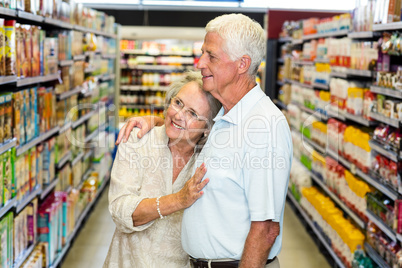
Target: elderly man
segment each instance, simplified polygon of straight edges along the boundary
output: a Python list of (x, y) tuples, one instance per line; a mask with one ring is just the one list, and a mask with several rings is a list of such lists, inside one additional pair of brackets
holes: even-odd
[[(223, 107), (216, 117), (207, 141), (197, 160), (197, 166), (204, 162), (208, 170), (205, 177), (210, 179), (209, 183), (203, 190), (205, 195), (184, 211), (182, 226), (182, 247), (189, 254), (194, 267), (279, 267), (277, 256), (280, 252), (282, 240), (282, 224), (288, 181), (292, 159), (292, 142), (289, 128), (284, 116), (256, 82), (257, 70), (264, 56), (266, 39), (264, 31), (260, 25), (246, 16), (239, 14), (230, 14), (217, 17), (209, 22), (206, 27), (206, 34), (202, 48), (202, 55), (197, 65), (203, 76), (203, 88), (221, 102)], [(143, 134), (160, 121), (154, 118), (132, 118), (120, 132), (117, 143), (121, 141), (123, 137), (128, 135), (134, 126), (141, 126)]]

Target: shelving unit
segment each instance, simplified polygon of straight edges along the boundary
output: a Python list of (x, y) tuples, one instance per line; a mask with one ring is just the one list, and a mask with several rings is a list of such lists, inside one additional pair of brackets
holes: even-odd
[[(14, 132), (13, 134), (14, 138), (4, 143), (0, 144), (0, 155), (7, 153), (14, 158), (27, 159), (21, 165), (17, 167), (18, 171), (24, 170), (29, 176), (29, 181), (26, 181), (27, 188), (22, 191), (18, 187), (14, 190), (19, 193), (0, 207), (0, 218), (12, 215), (13, 221), (18, 217), (25, 215), (24, 209), (36, 202), (38, 207), (44, 204), (49, 194), (54, 191), (59, 191), (63, 185), (62, 180), (66, 180), (66, 176), (62, 177), (57, 176), (58, 172), (67, 165), (76, 165), (80, 162), (86, 161), (85, 165), (89, 165), (89, 170), (98, 172), (98, 168), (92, 163), (92, 159), (88, 160), (93, 154), (93, 150), (80, 153), (72, 160), (72, 152), (68, 151), (55, 165), (51, 162), (51, 169), (55, 169), (56, 176), (46, 183), (41, 179), (37, 181), (36, 173), (26, 170), (31, 164), (31, 152), (34, 157), (39, 157), (38, 148), (43, 148), (53, 142), (53, 146), (48, 155), (50, 161), (50, 153), (54, 159), (55, 151), (56, 151), (54, 142), (60, 135), (64, 135), (69, 130), (73, 131), (84, 124), (93, 125), (94, 122), (89, 123), (92, 116), (99, 112), (98, 108), (92, 111), (72, 122), (67, 118), (64, 122), (64, 126), (56, 126), (61, 124), (59, 119), (56, 114), (57, 107), (53, 107), (55, 111), (46, 111), (49, 117), (51, 112), (55, 115), (52, 123), (42, 125), (45, 127), (29, 129), (30, 133), (23, 133), (28, 141), (18, 138)], [(119, 52), (117, 47), (113, 49), (113, 39), (118, 43), (119, 25), (113, 25), (117, 29), (116, 33), (103, 32), (94, 29), (71, 24), (55, 19), (41, 16), (18, 10), (13, 10), (6, 8), (0, 7), (0, 17), (6, 17), (7, 20), (15, 20), (19, 23), (35, 26), (39, 26), (44, 30), (45, 38), (51, 37), (50, 32), (55, 33), (58, 31), (74, 30), (76, 34), (84, 36), (87, 33), (92, 33), (99, 37), (98, 40), (105, 49), (107, 44), (107, 51), (97, 51), (99, 59), (101, 57), (103, 62), (110, 63), (105, 65), (114, 68), (104, 73), (99, 73), (91, 89), (95, 86), (99, 86), (100, 82), (107, 82), (102, 85), (108, 84), (108, 96), (103, 96), (104, 92), (96, 91), (100, 96), (94, 95), (93, 100), (97, 98), (101, 99), (93, 105), (98, 107), (100, 102), (108, 102), (108, 105), (115, 102), (116, 86), (119, 79), (120, 72), (115, 72), (118, 65)], [(0, 77), (0, 85), (4, 87), (4, 92), (18, 93), (31, 88), (39, 89), (40, 88), (46, 89), (47, 105), (58, 105), (57, 101), (61, 102), (78, 96), (80, 100), (83, 99), (83, 90), (85, 82), (82, 85), (72, 88), (65, 92), (56, 95), (54, 87), (58, 83), (62, 83), (59, 71), (53, 70), (50, 74), (41, 76), (20, 78), (16, 76), (4, 76)], [(102, 184), (96, 192), (96, 196), (83, 211), (75, 224), (75, 228), (67, 243), (65, 243), (63, 250), (58, 253), (58, 256), (52, 264), (47, 263), (47, 267), (58, 267), (74, 240), (75, 236), (84, 223), (86, 218), (102, 192), (107, 185), (109, 180), (109, 171), (106, 176), (98, 179), (102, 179)], [(19, 252), (18, 259), (13, 260), (11, 255), (11, 267), (15, 268), (20, 267), (30, 256), (39, 242), (37, 239), (21, 252)], [(57, 66), (62, 67), (69, 67), (74, 65), (78, 61), (87, 61), (94, 57), (94, 53), (85, 53), (53, 63)], [(32, 124), (39, 125), (43, 123), (39, 121), (39, 109), (45, 109), (37, 104), (39, 93), (35, 93), (35, 103), (26, 100), (26, 96), (23, 97), (24, 104), (33, 107), (35, 104), (35, 113), (38, 113), (35, 118)], [(101, 160), (106, 159), (104, 164), (110, 165), (109, 159), (111, 158), (109, 149), (104, 149), (106, 152)], [(101, 132), (108, 131), (104, 123), (100, 128), (96, 129), (96, 133), (92, 135), (92, 139), (95, 140), (95, 136)], [(118, 122), (107, 122), (108, 129), (114, 134), (115, 128)], [(22, 180), (21, 175), (15, 176), (16, 180)], [(38, 135), (38, 131), (45, 131), (42, 129), (49, 129), (45, 132)], [(58, 42), (61, 42), (59, 37), (52, 37)], [(101, 15), (97, 13), (97, 19), (101, 20)], [(14, 243), (15, 238), (11, 235), (11, 242)], [(103, 21), (102, 28), (109, 22)], [(68, 175), (72, 175), (74, 171), (70, 170)], [(77, 83), (77, 79), (73, 81), (75, 85), (82, 82)], [(62, 92), (61, 88), (57, 88), (57, 92)], [(21, 113), (24, 118), (29, 115)], [(12, 110), (13, 114), (15, 107), (13, 103)], [(44, 73), (45, 65), (41, 71)], [(10, 171), (12, 174), (14, 180), (14, 172)], [(89, 173), (93, 179), (94, 174)], [(56, 61), (58, 52), (56, 50)], [(81, 186), (85, 185), (83, 180)], [(72, 107), (62, 107), (68, 109)], [(6, 256), (3, 252), (1, 256)], [(83, 102), (89, 102), (88, 99)], [(17, 181), (11, 182), (17, 184)], [(80, 192), (81, 188), (76, 190)], [(12, 234), (14, 230), (10, 229)], [(105, 118), (109, 118), (108, 114)], [(9, 115), (14, 117), (14, 114)], [(1, 192), (2, 197), (4, 192)], [(1, 249), (6, 251), (6, 248)], [(95, 19), (93, 25), (95, 26)], [(88, 175), (85, 179), (89, 178)], [(13, 162), (13, 168), (15, 163)], [(11, 174), (9, 179), (11, 180)]]
[[(121, 47), (122, 57), (120, 69), (121, 70), (120, 97), (119, 108), (121, 117), (127, 117), (137, 114), (149, 114), (160, 113), (164, 109), (163, 104), (163, 96), (168, 89), (170, 84), (174, 80), (187, 70), (193, 70), (195, 61), (198, 56), (194, 51), (194, 41), (186, 40), (184, 36), (181, 40), (166, 39), (162, 40), (146, 40), (142, 39), (132, 40), (122, 40)], [(170, 47), (176, 46), (173, 50)]]
[[(304, 142), (325, 156), (327, 155), (336, 160), (346, 169), (356, 176), (363, 180), (392, 201), (402, 199), (402, 190), (393, 188), (384, 182), (386, 180), (372, 171), (365, 173), (355, 165), (328, 148), (322, 148), (310, 140), (303, 138)], [(373, 31), (369, 32), (352, 32), (344, 31), (322, 35), (316, 35), (304, 36), (300, 39), (284, 38), (277, 39), (277, 43), (285, 43), (298, 49), (301, 50), (301, 45), (306, 41), (326, 37), (347, 37), (352, 39), (371, 40), (378, 40), (382, 35), (382, 31), (402, 30), (402, 22), (394, 22), (396, 23), (380, 24), (373, 25)], [(344, 112), (338, 112), (328, 107), (325, 112), (328, 118), (335, 118), (354, 126), (368, 127), (372, 132), (377, 125), (382, 124), (391, 126), (399, 130), (401, 126), (401, 120), (389, 118), (381, 114), (370, 113), (371, 120)], [(360, 80), (367, 84), (372, 84), (376, 74), (372, 71), (366, 70), (344, 69), (339, 68), (330, 72), (330, 77), (336, 77), (355, 81)], [(323, 181), (312, 172), (308, 171), (313, 182), (345, 212), (360, 228), (365, 229), (365, 223), (354, 214), (349, 212), (347, 205), (328, 189)], [(392, 150), (372, 139), (369, 144), (371, 148), (372, 152), (380, 154), (397, 163), (402, 161), (402, 152)], [(365, 214), (368, 219), (375, 224), (393, 241), (402, 242), (402, 234), (397, 234), (392, 230), (378, 217), (370, 211), (366, 211)], [(312, 84), (305, 84), (295, 81), (285, 79), (282, 81), (275, 81), (272, 85), (278, 93), (278, 88), (288, 84), (296, 85), (303, 88), (307, 91), (316, 89), (329, 90), (329, 87)], [(402, 91), (394, 89), (370, 85), (369, 87), (371, 92), (383, 95), (392, 99), (402, 100)], [(379, 267), (390, 267), (372, 247), (365, 243), (365, 251), (374, 261)], [(330, 63), (329, 59), (317, 59), (313, 61), (292, 60), (292, 66), (309, 65), (317, 63)], [(308, 113), (318, 115), (318, 113), (309, 109), (298, 103), (290, 102), (294, 105), (297, 105), (300, 110)], [(274, 102), (281, 110), (287, 110), (287, 106), (277, 99), (277, 93), (274, 94)], [(287, 64), (284, 59), (279, 58), (275, 63), (275, 68), (281, 64)], [(324, 122), (328, 119), (317, 116), (320, 121)], [(294, 204), (296, 202), (293, 197), (288, 199)], [(276, 47), (276, 53), (278, 53), (278, 47)], [(288, 198), (291, 194), (288, 191)]]

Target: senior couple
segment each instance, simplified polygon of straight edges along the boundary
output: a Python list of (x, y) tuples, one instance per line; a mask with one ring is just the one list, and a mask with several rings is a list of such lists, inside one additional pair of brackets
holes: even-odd
[(196, 66), (202, 73), (190, 72), (181, 80), (172, 85), (166, 96), (165, 120), (153, 117), (133, 118), (120, 131), (117, 143), (124, 142), (120, 144), (112, 170), (109, 194), (109, 210), (117, 227), (105, 262), (104, 267), (244, 267), (279, 267), (278, 255), (281, 247), (283, 217), (288, 180), (292, 158), (292, 145), (290, 133), (285, 117), (266, 95), (255, 81), (257, 71), (265, 52), (265, 33), (260, 25), (246, 16), (239, 14), (231, 14), (218, 17), (207, 23), (201, 58)]

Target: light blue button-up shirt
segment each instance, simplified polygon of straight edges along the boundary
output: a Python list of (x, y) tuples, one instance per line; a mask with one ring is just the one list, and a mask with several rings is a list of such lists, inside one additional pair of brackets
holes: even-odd
[(207, 171), (205, 177), (211, 180), (204, 189), (204, 195), (191, 206), (185, 210), (182, 223), (182, 244), (185, 251), (195, 258), (215, 259), (228, 258), (240, 260), (248, 233), (250, 229), (251, 221), (259, 221), (272, 220), (280, 223), (281, 231), (270, 251), (269, 260), (279, 254), (282, 241), (282, 225), (286, 194), (292, 159), (292, 141), (289, 127), (284, 116), (281, 112), (258, 85), (248, 92), (225, 116), (223, 109), (217, 115), (208, 140), (198, 158), (195, 167), (200, 166), (203, 161), (206, 165)]

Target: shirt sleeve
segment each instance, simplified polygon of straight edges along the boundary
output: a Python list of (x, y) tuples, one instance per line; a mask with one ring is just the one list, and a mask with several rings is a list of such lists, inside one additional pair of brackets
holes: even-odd
[(130, 233), (144, 230), (152, 225), (154, 221), (152, 221), (140, 226), (134, 227), (132, 217), (133, 213), (141, 201), (147, 198), (147, 196), (141, 192), (142, 179), (143, 179), (140, 173), (138, 162), (141, 155), (137, 146), (132, 146), (136, 141), (136, 133), (133, 131), (127, 143), (121, 143), (118, 148), (111, 173), (111, 179), (109, 191), (109, 210), (118, 230), (124, 233)]
[(267, 132), (261, 132), (250, 134), (253, 142), (248, 146), (249, 162), (247, 168), (243, 169), (244, 177), (244, 187), (250, 213), (250, 221), (259, 221), (272, 220), (279, 223), (285, 204), (286, 196), (292, 159), (292, 143), (290, 133), (288, 127), (278, 125), (276, 131)]

